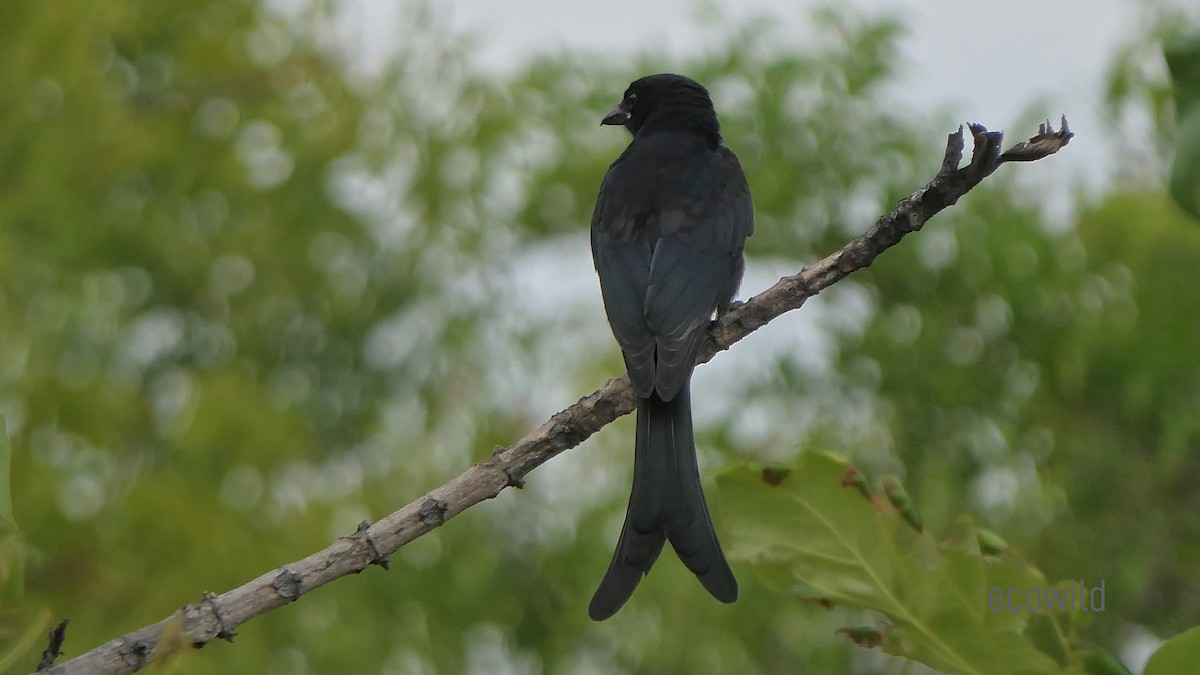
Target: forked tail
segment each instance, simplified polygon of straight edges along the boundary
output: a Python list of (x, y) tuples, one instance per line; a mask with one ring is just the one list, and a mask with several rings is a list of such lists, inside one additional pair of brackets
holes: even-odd
[(710, 518), (702, 491), (693, 435), (690, 401), (690, 383), (686, 383), (672, 400), (664, 401), (655, 393), (638, 403), (633, 485), (622, 532), (610, 565), (589, 606), (589, 616), (597, 621), (609, 618), (625, 604), (644, 575), (648, 573), (662, 550), (665, 541), (669, 541), (679, 557), (714, 597), (725, 603), (735, 602), (738, 593), (737, 582), (724, 557)]

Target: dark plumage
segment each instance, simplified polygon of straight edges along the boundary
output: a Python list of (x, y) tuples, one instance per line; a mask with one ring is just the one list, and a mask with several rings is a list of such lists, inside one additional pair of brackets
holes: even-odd
[(626, 126), (634, 139), (609, 168), (600, 189), (591, 225), (592, 251), (609, 322), (621, 350), (638, 400), (634, 479), (625, 522), (614, 556), (588, 610), (592, 619), (602, 620), (617, 613), (655, 562), (666, 540), (711, 594), (726, 604), (737, 599), (737, 584), (717, 541), (702, 492), (693, 436), (690, 403), (690, 376), (711, 315), (726, 312), (742, 278), (744, 242), (753, 231), (753, 209), (747, 182), (735, 155), (722, 144), (719, 123), (706, 88), (680, 75), (662, 74), (642, 78), (630, 84), (622, 101), (601, 123)]

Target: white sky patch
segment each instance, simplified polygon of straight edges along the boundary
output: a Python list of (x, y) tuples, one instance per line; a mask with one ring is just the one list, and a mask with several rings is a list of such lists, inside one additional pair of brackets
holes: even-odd
[[(887, 96), (919, 112), (949, 109), (964, 120), (1007, 131), (1013, 143), (1037, 132), (1022, 125), (1030, 118), (1067, 116), (1078, 136), (1067, 153), (1027, 170), (1031, 180), (1047, 180), (1069, 166), (1070, 172), (1095, 182), (1117, 170), (1112, 145), (1102, 141), (1108, 121), (1103, 102), (1104, 73), (1118, 46), (1132, 39), (1142, 27), (1139, 4), (1130, 0), (1065, 0), (1051, 6), (1037, 0), (1014, 0), (1002, 4), (953, 0), (848, 0), (845, 5), (868, 15), (890, 14), (899, 17), (908, 31), (901, 37), (902, 75), (887, 91)], [(713, 29), (695, 18), (702, 13), (696, 0), (663, 0), (652, 4), (639, 0), (612, 0), (602, 3), (567, 3), (545, 0), (496, 3), (489, 0), (447, 0), (439, 5), (451, 29), (477, 35), (480, 65), (510, 71), (531, 55), (580, 50), (611, 54), (618, 59), (632, 53), (657, 51), (674, 58), (703, 54), (714, 38)], [(718, 4), (720, 11), (734, 22), (756, 16), (770, 16), (802, 46), (807, 40), (812, 9), (829, 4), (814, 0), (743, 0)], [(379, 0), (357, 0), (368, 14), (389, 3)]]

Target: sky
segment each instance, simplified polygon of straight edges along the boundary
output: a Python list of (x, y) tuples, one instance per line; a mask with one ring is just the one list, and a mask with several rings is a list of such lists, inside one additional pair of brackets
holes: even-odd
[[(1097, 183), (1115, 168), (1113, 146), (1102, 139), (1112, 133), (1103, 104), (1105, 70), (1118, 47), (1132, 40), (1141, 28), (1136, 0), (1010, 0), (1002, 3), (971, 0), (846, 0), (843, 5), (865, 13), (899, 16), (908, 32), (901, 40), (902, 78), (885, 94), (913, 110), (950, 110), (965, 120), (1006, 131), (1014, 142), (1037, 132), (1016, 125), (1030, 114), (1055, 120), (1065, 113), (1076, 136), (1070, 152), (1063, 153), (1052, 168), (1039, 168), (1033, 173), (1068, 171)], [(577, 49), (617, 57), (633, 52), (660, 49), (675, 57), (703, 52), (708, 29), (697, 19), (702, 0), (609, 0), (583, 3), (558, 0), (440, 0), (433, 8), (440, 23), (477, 39), (480, 63), (501, 73), (514, 69), (531, 55)], [(352, 0), (345, 6), (351, 34), (366, 59), (377, 58), (394, 42), (400, 3), (389, 0)], [(794, 32), (799, 42), (811, 36), (811, 12), (830, 3), (815, 0), (747, 0), (706, 2), (733, 20), (766, 15)]]

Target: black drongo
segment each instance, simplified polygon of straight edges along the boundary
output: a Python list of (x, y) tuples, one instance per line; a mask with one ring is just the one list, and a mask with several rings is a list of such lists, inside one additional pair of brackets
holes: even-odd
[(737, 600), (737, 583), (720, 548), (702, 492), (691, 419), (690, 376), (712, 315), (726, 312), (738, 288), (744, 268), (743, 248), (753, 229), (753, 209), (747, 181), (735, 155), (723, 145), (719, 123), (707, 90), (701, 84), (680, 75), (662, 74), (640, 78), (628, 87), (620, 104), (603, 119), (602, 125), (623, 125), (634, 137), (623, 153), (611, 164), (600, 189), (591, 224), (592, 250), (608, 320), (621, 349), (638, 404), (633, 483), (624, 525), (611, 563), (588, 608), (592, 620), (603, 620), (618, 612), (653, 565), (666, 540), (714, 598), (729, 603)]

